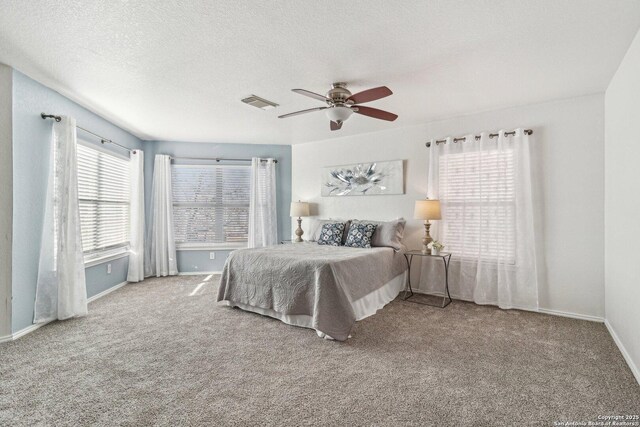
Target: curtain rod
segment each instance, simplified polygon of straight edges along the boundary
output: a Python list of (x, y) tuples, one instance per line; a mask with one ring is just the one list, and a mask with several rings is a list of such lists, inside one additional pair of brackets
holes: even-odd
[[(466, 137), (460, 137), (456, 138), (453, 138), (453, 142), (455, 143), (466, 140)], [(527, 135), (531, 135), (534, 131), (530, 129), (525, 129), (524, 132)], [(504, 136), (515, 135), (515, 129), (514, 131), (506, 132), (505, 131)], [(444, 140), (436, 140), (435, 143), (437, 145), (442, 143), (446, 143), (446, 139), (442, 139)], [(489, 138), (494, 138), (500, 135), (496, 133), (494, 134), (489, 134)], [(475, 135), (475, 139), (476, 141), (480, 139), (482, 137), (479, 135)], [(425, 144), (428, 149), (431, 145), (431, 141), (430, 141)]]
[[(171, 157), (171, 160), (193, 160), (210, 161), (214, 161), (218, 162), (223, 161), (252, 161), (252, 159), (250, 158), (214, 158), (192, 157)], [(278, 163), (278, 159), (274, 159), (274, 163)], [(268, 160), (264, 159), (261, 159), (262, 162), (266, 162)]]
[[(76, 128), (95, 136), (101, 139), (101, 144), (109, 143), (117, 146), (123, 149), (128, 151), (130, 153), (136, 153), (135, 149), (131, 149), (99, 135), (80, 126), (76, 125)], [(55, 120), (57, 122), (61, 122), (61, 116), (58, 116), (49, 114), (41, 113), (42, 119), (46, 119), (50, 118)]]

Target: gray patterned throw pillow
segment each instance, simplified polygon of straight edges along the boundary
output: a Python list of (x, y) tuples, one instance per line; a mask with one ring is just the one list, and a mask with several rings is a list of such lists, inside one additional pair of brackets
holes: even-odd
[(345, 226), (345, 223), (327, 223), (322, 225), (322, 228), (319, 236), (317, 242), (319, 245), (323, 245), (340, 246), (342, 242), (342, 238)]
[(402, 218), (389, 221), (359, 220), (351, 220), (356, 223), (369, 223), (377, 225), (375, 233), (372, 237), (371, 246), (374, 247), (391, 247), (397, 251), (406, 249), (402, 242), (406, 221)]
[(372, 237), (376, 229), (377, 225), (370, 223), (352, 223), (350, 226), (346, 241), (345, 246), (352, 247), (367, 248), (371, 248), (371, 243)]

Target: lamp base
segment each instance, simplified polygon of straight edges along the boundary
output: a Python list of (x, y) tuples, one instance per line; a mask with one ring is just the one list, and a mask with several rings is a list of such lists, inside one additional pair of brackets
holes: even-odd
[(304, 232), (301, 227), (301, 224), (302, 220), (300, 216), (297, 220), (298, 224), (298, 228), (295, 231), (296, 238), (294, 241), (294, 243), (299, 243), (303, 242), (302, 236), (304, 233)]
[(424, 236), (422, 240), (423, 245), (422, 252), (423, 254), (427, 254), (430, 253), (430, 248), (428, 248), (428, 246), (433, 240), (430, 235), (430, 227), (431, 225), (428, 220), (425, 220), (424, 224), (425, 228), (425, 232)]

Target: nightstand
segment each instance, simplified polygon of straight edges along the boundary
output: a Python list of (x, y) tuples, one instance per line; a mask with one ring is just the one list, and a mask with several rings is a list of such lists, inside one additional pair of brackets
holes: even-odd
[[(404, 255), (408, 265), (407, 288), (405, 288), (405, 292), (403, 300), (410, 302), (442, 308), (443, 308), (450, 304), (452, 301), (449, 291), (448, 278), (449, 265), (451, 257), (451, 253), (441, 253), (438, 255), (433, 255), (429, 252), (425, 253), (419, 250), (412, 250), (404, 253)], [(443, 262), (445, 273), (445, 279), (444, 288), (446, 295), (442, 297), (443, 300), (441, 305), (430, 304), (426, 302), (410, 301), (409, 299), (414, 296), (411, 284), (411, 269), (412, 261), (414, 256), (440, 258)]]

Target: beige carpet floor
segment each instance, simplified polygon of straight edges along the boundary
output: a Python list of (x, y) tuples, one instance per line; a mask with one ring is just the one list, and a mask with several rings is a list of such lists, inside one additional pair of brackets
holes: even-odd
[(90, 314), (87, 318), (52, 323), (16, 341), (0, 345), (0, 425), (106, 425), (140, 426), (149, 425), (438, 425), (553, 425), (554, 421), (595, 421), (599, 415), (640, 414), (640, 388), (603, 324), (517, 311), (506, 311), (457, 301), (443, 310), (396, 300), (374, 316), (356, 324), (349, 341), (342, 343), (319, 339), (312, 330), (293, 327), (271, 319), (214, 304), (218, 277), (188, 276), (133, 283), (90, 304)]

